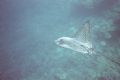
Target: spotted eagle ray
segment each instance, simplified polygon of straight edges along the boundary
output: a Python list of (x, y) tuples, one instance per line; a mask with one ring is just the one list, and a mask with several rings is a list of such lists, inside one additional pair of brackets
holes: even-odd
[(74, 51), (86, 54), (87, 53), (91, 54), (95, 51), (94, 50), (91, 39), (91, 32), (90, 34), (91, 30), (90, 27), (90, 23), (91, 22), (87, 21), (82, 25), (82, 30), (81, 28), (79, 29), (78, 30), (73, 37), (61, 37), (56, 40), (55, 39), (55, 43), (59, 46), (70, 49)]
[(116, 61), (112, 58), (103, 54), (101, 54), (101, 52), (96, 51), (98, 52), (96, 52), (92, 44), (91, 37), (91, 32), (90, 34), (91, 31), (90, 26), (90, 22), (89, 21), (85, 22), (82, 26), (83, 27), (81, 30), (81, 26), (79, 30), (78, 28), (78, 30), (73, 37), (61, 37), (56, 40), (55, 39), (55, 43), (59, 46), (70, 49), (77, 52), (77, 53), (81, 53), (86, 54), (86, 53), (91, 54), (95, 53), (95, 57), (102, 57), (106, 60), (109, 61), (114, 64), (120, 66), (120, 63)]

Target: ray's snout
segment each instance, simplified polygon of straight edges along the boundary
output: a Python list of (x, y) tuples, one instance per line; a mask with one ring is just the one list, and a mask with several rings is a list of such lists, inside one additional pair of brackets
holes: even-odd
[(59, 44), (59, 40), (57, 40), (59, 39), (55, 40), (55, 42), (58, 46)]
[(65, 42), (66, 41), (62, 38), (57, 38), (59, 39), (55, 40), (55, 43), (58, 45), (63, 45)]

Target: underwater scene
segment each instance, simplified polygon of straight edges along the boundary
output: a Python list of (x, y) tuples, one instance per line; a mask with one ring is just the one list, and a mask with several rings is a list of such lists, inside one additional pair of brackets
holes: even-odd
[[(0, 0), (0, 80), (120, 80), (120, 0)], [(83, 32), (84, 36), (83, 37), (87, 39), (83, 41), (89, 40), (85, 36), (90, 34), (91, 38), (92, 47), (80, 42), (81, 39), (76, 38), (74, 34), (78, 31), (82, 34)], [(77, 40), (72, 42), (73, 44), (66, 42), (69, 46), (67, 45), (57, 45), (62, 44), (66, 41), (62, 41), (56, 44), (57, 39), (62, 38)], [(94, 54), (88, 54), (94, 46)], [(85, 33), (88, 29), (89, 25), (91, 33)], [(87, 20), (90, 24), (85, 24)], [(74, 45), (74, 49), (73, 48), (69, 47)], [(77, 45), (81, 43), (83, 45)], [(84, 49), (80, 49), (81, 46)], [(80, 38), (82, 36), (79, 34)], [(87, 27), (86, 29), (83, 28)], [(80, 30), (84, 29), (83, 31)]]

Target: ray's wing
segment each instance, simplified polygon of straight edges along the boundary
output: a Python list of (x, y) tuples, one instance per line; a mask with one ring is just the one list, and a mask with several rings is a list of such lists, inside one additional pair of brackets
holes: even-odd
[(74, 38), (78, 40), (79, 41), (86, 43), (89, 43), (90, 41), (90, 23), (91, 22), (87, 21), (83, 24), (82, 29), (80, 26), (80, 29), (75, 33)]

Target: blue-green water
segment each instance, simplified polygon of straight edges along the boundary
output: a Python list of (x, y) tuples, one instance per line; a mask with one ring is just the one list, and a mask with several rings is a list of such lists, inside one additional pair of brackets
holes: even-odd
[[(0, 80), (119, 80), (120, 78), (120, 16), (119, 18), (120, 12), (120, 0), (1, 0), (0, 3), (0, 60)], [(57, 38), (64, 36), (72, 36), (77, 29), (85, 22), (83, 21), (90, 19), (92, 29), (93, 37), (93, 43), (95, 47), (96, 51), (98, 51), (97, 55), (86, 55), (79, 53), (77, 53), (71, 50), (62, 48), (56, 45), (54, 42)]]

